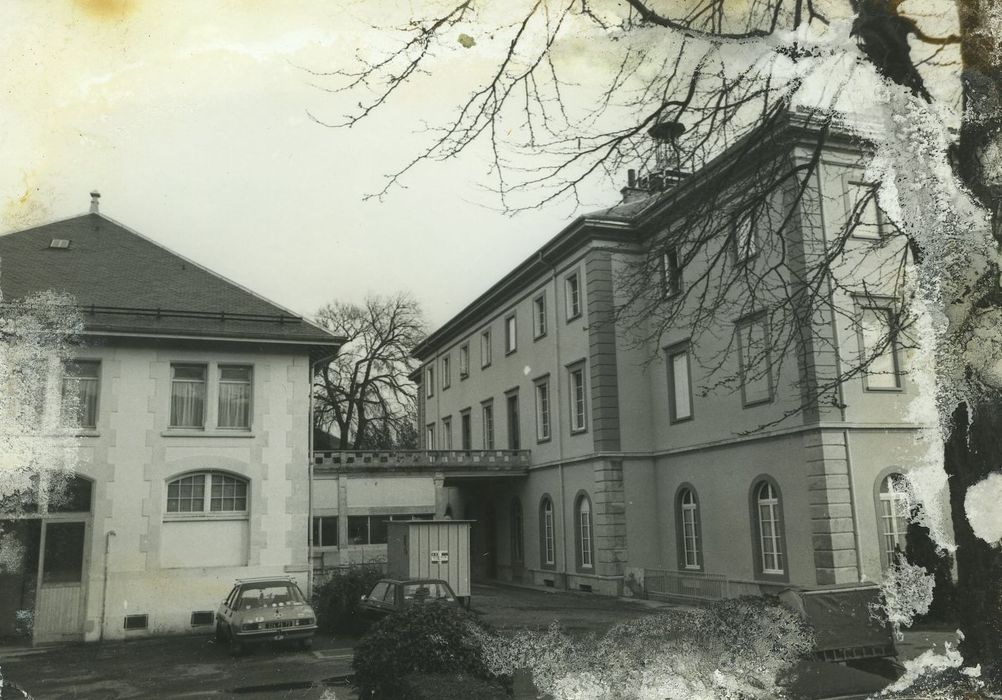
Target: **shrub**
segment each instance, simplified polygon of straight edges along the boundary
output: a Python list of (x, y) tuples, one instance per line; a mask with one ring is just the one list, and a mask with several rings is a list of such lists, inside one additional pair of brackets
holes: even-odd
[(544, 633), (524, 631), (511, 636), (483, 637), (483, 657), (492, 672), (510, 674), (513, 668), (529, 668), (536, 688), (559, 699), (584, 697), (609, 700), (623, 698), (774, 698), (782, 695), (776, 679), (814, 645), (810, 628), (799, 616), (776, 603), (758, 597), (716, 602), (704, 608), (673, 608), (618, 624), (601, 637), (572, 638), (554, 625)]
[(331, 579), (315, 590), (313, 597), (313, 606), (317, 616), (319, 629), (327, 633), (358, 634), (364, 629), (364, 623), (358, 611), (358, 604), (362, 595), (367, 594), (376, 582), (384, 576), (380, 567), (358, 566), (337, 571)]
[(400, 697), (404, 677), (416, 674), (463, 674), (484, 679), (492, 677), (483, 663), (480, 644), (474, 630), (482, 634), (491, 634), (490, 629), (471, 614), (455, 605), (439, 602), (431, 602), (410, 606), (385, 618), (373, 627), (356, 646), (353, 663), (357, 685), (377, 692), (382, 697)]
[(508, 700), (509, 696), (502, 685), (498, 682), (459, 674), (416, 674), (403, 678), (394, 697), (400, 700), (490, 700)]

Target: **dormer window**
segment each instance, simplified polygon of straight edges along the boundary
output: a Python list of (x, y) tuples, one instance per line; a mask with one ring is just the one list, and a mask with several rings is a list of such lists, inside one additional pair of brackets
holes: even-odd
[(59, 239), (55, 238), (50, 241), (49, 248), (54, 249), (65, 249), (69, 248), (70, 244), (70, 240), (66, 239)]

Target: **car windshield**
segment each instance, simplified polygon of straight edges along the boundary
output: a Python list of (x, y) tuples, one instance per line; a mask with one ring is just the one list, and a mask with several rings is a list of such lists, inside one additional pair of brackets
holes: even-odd
[(299, 604), (305, 602), (301, 593), (295, 584), (287, 582), (264, 582), (244, 584), (238, 597), (235, 609), (240, 610), (249, 610), (261, 608), (271, 608)]
[(419, 583), (408, 583), (403, 586), (404, 600), (408, 602), (423, 602), (434, 600), (455, 601), (454, 597), (448, 587), (443, 584), (435, 582), (423, 582)]

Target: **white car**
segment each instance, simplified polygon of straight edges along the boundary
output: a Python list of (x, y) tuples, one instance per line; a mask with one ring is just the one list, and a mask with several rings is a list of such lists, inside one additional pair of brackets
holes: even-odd
[(275, 641), (289, 641), (298, 643), (304, 650), (310, 648), (317, 628), (316, 614), (303, 595), (293, 578), (274, 577), (238, 580), (216, 613), (216, 639), (222, 643), (227, 643), (234, 654), (241, 654), (248, 644)]

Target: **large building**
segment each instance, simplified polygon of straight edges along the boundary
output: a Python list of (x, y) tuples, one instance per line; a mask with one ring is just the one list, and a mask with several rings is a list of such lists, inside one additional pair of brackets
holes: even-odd
[[(610, 594), (648, 592), (705, 598), (774, 592), (786, 586), (814, 588), (878, 579), (904, 537), (903, 497), (897, 478), (925, 449), (907, 411), (918, 390), (907, 372), (909, 349), (893, 329), (897, 308), (893, 270), (907, 268), (907, 251), (876, 208), (859, 143), (831, 129), (819, 150), (820, 132), (792, 116), (753, 132), (688, 178), (666, 172), (653, 193), (631, 185), (622, 204), (575, 220), (414, 350), (421, 366), (419, 418), (424, 448), (458, 456), (481, 450), (520, 455), (521, 469), (457, 481), (444, 494), (441, 509), (475, 521), (474, 558), (479, 576)], [(772, 183), (778, 216), (745, 212), (741, 192), (778, 165), (792, 172), (808, 163), (812, 169), (803, 192), (794, 176)], [(637, 288), (629, 283), (647, 265), (650, 319), (618, 313)], [(750, 299), (736, 279), (772, 279), (773, 298)], [(656, 309), (675, 297), (682, 322), (659, 327)], [(716, 313), (699, 316), (709, 303)]]
[(0, 527), (22, 544), (24, 555), (18, 565), (0, 572), (0, 636), (29, 635), (36, 642), (109, 639), (212, 629), (214, 612), (236, 578), (293, 574), (305, 588), (307, 576), (312, 372), (315, 364), (336, 354), (340, 341), (322, 329), (98, 213), (95, 196), (91, 213), (0, 237), (1, 289), (7, 301), (47, 289), (72, 294), (84, 319), (83, 344), (75, 349), (75, 358), (56, 375), (47, 412), (60, 411), (60, 394), (80, 401), (75, 415), (78, 461), (67, 499), (55, 504), (42, 498), (16, 513), (0, 514)]

